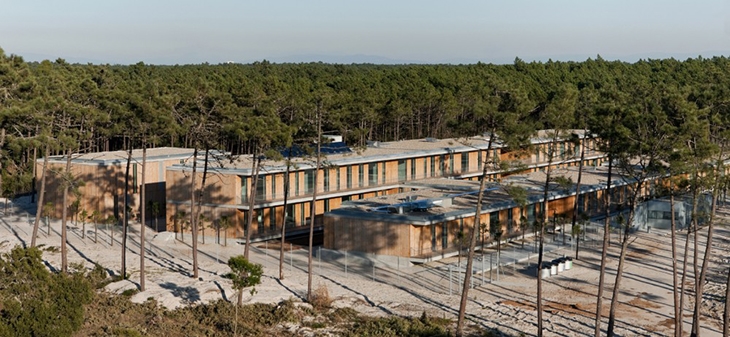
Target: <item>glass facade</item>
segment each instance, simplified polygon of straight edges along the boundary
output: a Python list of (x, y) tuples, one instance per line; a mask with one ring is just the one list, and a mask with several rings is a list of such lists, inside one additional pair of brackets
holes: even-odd
[(398, 180), (401, 181), (405, 181), (407, 177), (406, 164), (406, 160), (399, 160), (398, 163)]
[(469, 153), (463, 152), (465, 153), (461, 153), (461, 174), (469, 172)]
[(378, 184), (378, 167), (377, 163), (371, 163), (369, 164), (368, 165), (368, 185), (373, 186)]
[(323, 187), (325, 192), (328, 192), (330, 189), (330, 171), (329, 169), (325, 169), (324, 171), (323, 169)]
[(410, 161), (411, 180), (416, 180), (416, 159), (414, 158), (413, 157)]
[(304, 193), (306, 194), (310, 194), (314, 192), (314, 183), (315, 175), (316, 173), (314, 169), (309, 169), (311, 170), (306, 170), (304, 173), (305, 180)]
[(347, 166), (346, 173), (346, 185), (347, 189), (351, 189), (352, 187), (352, 168), (351, 166)]

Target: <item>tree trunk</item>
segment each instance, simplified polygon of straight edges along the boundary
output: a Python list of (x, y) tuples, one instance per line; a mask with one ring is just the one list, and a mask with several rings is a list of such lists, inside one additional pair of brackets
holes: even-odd
[(191, 207), (190, 211), (191, 223), (192, 250), (193, 264), (193, 273), (192, 277), (197, 279), (199, 277), (198, 273), (197, 246), (197, 233), (198, 229), (195, 208), (196, 171), (197, 165), (197, 160), (198, 150), (197, 145), (194, 148), (192, 168), (191, 181)]
[(730, 268), (728, 271), (728, 275), (726, 283), (725, 302), (725, 306), (723, 316), (723, 337), (730, 337)]
[(247, 222), (245, 230), (245, 236), (246, 236), (244, 252), (244, 257), (249, 260), (250, 243), (251, 233), (255, 203), (256, 195), (257, 185), (261, 162), (259, 150), (257, 148), (254, 152), (254, 173), (251, 184), (249, 196), (249, 208), (247, 216)]
[(321, 116), (318, 112), (317, 119), (317, 141), (316, 164), (314, 172), (312, 200), (311, 204), (310, 219), (308, 263), (308, 288), (307, 297), (309, 302), (311, 303), (313, 299), (312, 287), (313, 269), (313, 242), (314, 228), (316, 209), (317, 187), (318, 175), (321, 163), (321, 142), (322, 138), (321, 123)]
[[(585, 136), (587, 131), (584, 127), (583, 132), (584, 137), (581, 143), (581, 151), (579, 165), (579, 170), (576, 185), (576, 193), (571, 224), (571, 233), (572, 233), (577, 221), (578, 211), (578, 205), (581, 193), (580, 189), (581, 187), (582, 174), (583, 170), (585, 153)], [(579, 232), (575, 239), (576, 250), (575, 253), (575, 259), (578, 260), (579, 258), (579, 252), (580, 232)]]
[[(6, 136), (6, 129), (1, 127), (0, 132), (0, 147), (1, 149), (4, 145), (5, 140)], [(2, 180), (2, 174), (0, 174), (0, 191), (3, 191), (2, 186), (3, 181)], [(0, 172), (2, 172), (2, 154), (0, 151)], [(7, 209), (7, 201), (5, 204)]]
[[(197, 208), (195, 218), (199, 221), (202, 208), (202, 202), (206, 181), (208, 169), (209, 148), (206, 144), (204, 168), (202, 179), (197, 202)], [(202, 228), (202, 243), (205, 244), (205, 226), (203, 223)]]
[(145, 242), (146, 220), (146, 195), (145, 191), (146, 181), (146, 165), (147, 145), (146, 138), (143, 136), (142, 147), (142, 167), (141, 182), (140, 199), (141, 211), (140, 209), (141, 216), (140, 239), (140, 290), (145, 292)]
[(679, 299), (677, 273), (676, 238), (676, 225), (674, 201), (674, 191), (673, 182), (670, 178), (670, 201), (671, 223), (672, 264), (673, 292), (674, 316), (675, 330), (674, 337), (681, 337), (681, 323), (682, 325), (681, 308), (679, 303)]
[(680, 307), (684, 310), (684, 297), (685, 291), (684, 287), (686, 282), (687, 266), (689, 251), (690, 237), (694, 243), (693, 251), (694, 263), (695, 292), (696, 290), (698, 274), (697, 267), (697, 248), (698, 250), (697, 239), (698, 230), (697, 223), (697, 214), (699, 193), (698, 178), (699, 173), (695, 170), (692, 174), (692, 182), (691, 186), (692, 190), (692, 211), (690, 225), (688, 226), (687, 237), (685, 244), (685, 248), (683, 262), (683, 267), (681, 285)]
[[(687, 258), (689, 254), (689, 245), (695, 223), (695, 219), (697, 208), (697, 193), (698, 188), (696, 187), (697, 179), (697, 172), (692, 172), (692, 190), (693, 200), (692, 213), (691, 217), (690, 224), (687, 229), (686, 239), (685, 244), (683, 257), (683, 261), (682, 276), (680, 284), (680, 311), (684, 310), (685, 289), (684, 288), (686, 282), (687, 266)], [(680, 335), (683, 335), (683, 324), (680, 324)], [(696, 239), (696, 230), (695, 232), (695, 241)]]
[[(31, 203), (34, 203), (36, 200), (36, 185), (37, 167), (36, 163), (37, 159), (38, 146), (33, 146), (33, 162), (32, 171), (31, 192)], [(36, 132), (35, 130), (36, 137), (38, 134), (38, 127), (36, 127)]]
[(469, 249), (467, 257), (466, 271), (462, 291), (457, 322), (456, 335), (460, 337), (463, 335), (463, 324), (465, 317), (466, 305), (468, 298), (468, 292), (471, 279), (471, 271), (473, 267), (474, 249), (476, 246), (477, 238), (481, 229), (481, 214), (484, 195), (484, 190), (486, 185), (487, 175), (489, 171), (490, 158), (494, 135), (494, 129), (489, 139), (486, 152), (486, 157), (483, 166), (482, 174), (480, 178), (480, 185), (477, 198), (477, 202), (475, 210), (474, 227), (470, 240)]
[(128, 203), (129, 187), (129, 175), (131, 162), (132, 152), (132, 147), (130, 142), (127, 149), (127, 160), (124, 183), (123, 207), (122, 214), (123, 214), (122, 231), (121, 274), (124, 279), (128, 278), (127, 277), (126, 270), (126, 251), (127, 233), (129, 217), (127, 210), (129, 207)]
[(708, 222), (708, 231), (704, 255), (701, 270), (699, 276), (699, 280), (696, 285), (695, 303), (693, 317), (693, 325), (691, 337), (699, 337), (701, 333), (701, 306), (708, 264), (710, 263), (715, 213), (720, 190), (719, 180), (720, 180), (719, 176), (724, 167), (722, 158), (723, 156), (724, 148), (721, 148), (715, 167), (715, 183), (713, 187), (711, 209)]
[(614, 336), (615, 318), (615, 313), (619, 302), (618, 298), (619, 294), (626, 254), (628, 250), (630, 229), (631, 224), (635, 215), (636, 204), (643, 187), (643, 180), (639, 180), (636, 185), (630, 204), (629, 214), (627, 217), (625, 224), (619, 224), (624, 226), (623, 231), (623, 235), (621, 243), (621, 249), (619, 258), (619, 262), (616, 273), (611, 302), (609, 313), (609, 318), (607, 330), (607, 336)]
[(608, 159), (609, 162), (608, 169), (606, 190), (604, 192), (604, 208), (605, 206), (604, 215), (605, 216), (604, 223), (604, 234), (599, 275), (599, 282), (597, 294), (597, 305), (595, 323), (595, 337), (600, 337), (600, 333), (602, 313), (602, 308), (603, 292), (605, 281), (605, 276), (607, 260), (607, 250), (609, 246), (610, 234), (610, 216), (611, 190), (612, 177), (613, 159), (609, 152)]
[[(68, 194), (71, 182), (70, 180), (68, 181), (64, 181), (63, 193), (62, 212), (62, 226), (61, 231), (62, 235), (61, 242), (61, 253), (62, 257), (61, 270), (63, 273), (67, 273), (68, 269), (67, 252), (67, 228), (66, 230), (67, 223), (68, 201)], [(65, 175), (69, 179), (73, 178), (70, 173), (71, 155), (71, 151), (70, 146), (67, 150), (66, 167)]]
[(551, 166), (554, 158), (555, 149), (557, 138), (557, 132), (551, 143), (547, 144), (548, 148), (547, 153), (547, 164), (545, 168), (546, 178), (544, 186), (543, 203), (543, 209), (541, 215), (541, 219), (539, 223), (539, 235), (538, 239), (539, 243), (537, 269), (537, 306), (536, 304), (537, 310), (538, 329), (537, 336), (540, 337), (543, 335), (543, 315), (542, 292), (542, 278), (539, 273), (543, 263), (544, 253), (544, 231), (545, 225), (548, 221), (548, 216), (549, 210), (548, 206), (549, 190), (549, 186), (552, 170)]
[(31, 240), (31, 247), (36, 247), (36, 239), (38, 234), (38, 230), (40, 225), (40, 220), (42, 216), (43, 212), (43, 208), (45, 197), (46, 179), (48, 172), (48, 164), (50, 153), (50, 146), (46, 144), (44, 152), (44, 157), (42, 173), (40, 191), (38, 197), (36, 208), (36, 216), (34, 221), (33, 230), (33, 234)]
[(281, 240), (279, 264), (279, 273), (280, 281), (284, 279), (283, 269), (285, 249), (284, 250), (286, 232), (287, 212), (288, 193), (290, 186), (290, 179), (289, 175), (290, 173), (291, 155), (292, 147), (290, 146), (288, 150), (286, 162), (287, 164), (284, 179), (284, 190), (283, 211), (284, 215), (283, 220), (281, 234)]
[(712, 237), (715, 219), (715, 212), (717, 205), (717, 200), (719, 187), (716, 186), (712, 192), (712, 203), (709, 221), (707, 225), (707, 241), (705, 245), (705, 254), (702, 260), (702, 267), (700, 271), (700, 276), (696, 286), (698, 291), (695, 295), (695, 303), (694, 312), (692, 315), (692, 320), (693, 332), (689, 335), (692, 337), (699, 337), (701, 332), (702, 325), (700, 324), (702, 315), (701, 308), (702, 310), (702, 297), (704, 293), (705, 279), (707, 275), (707, 265), (710, 264), (710, 260), (712, 257)]

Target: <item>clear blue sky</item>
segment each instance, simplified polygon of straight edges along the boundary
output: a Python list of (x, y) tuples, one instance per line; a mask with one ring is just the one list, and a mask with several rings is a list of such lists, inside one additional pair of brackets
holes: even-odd
[(246, 63), (265, 59), (277, 62), (301, 62), (321, 60), (326, 62), (421, 63), (511, 63), (517, 56), (526, 61), (551, 59), (581, 61), (599, 54), (606, 59), (619, 59), (632, 62), (640, 58), (688, 57), (730, 55), (730, 3), (726, 0), (675, 1), (671, 0), (533, 0), (529, 1), (511, 0), (371, 0), (367, 1), (343, 0), (174, 0), (0, 0), (0, 47), (8, 54), (18, 54), (31, 61), (61, 57), (71, 62), (129, 64), (141, 61), (154, 64), (219, 63), (229, 61)]

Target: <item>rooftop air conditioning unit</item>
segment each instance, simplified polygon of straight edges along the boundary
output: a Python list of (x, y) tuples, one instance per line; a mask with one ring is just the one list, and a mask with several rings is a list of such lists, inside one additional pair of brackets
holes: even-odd
[(437, 140), (436, 138), (428, 137), (424, 139), (426, 140), (424, 141), (429, 142), (436, 142)]

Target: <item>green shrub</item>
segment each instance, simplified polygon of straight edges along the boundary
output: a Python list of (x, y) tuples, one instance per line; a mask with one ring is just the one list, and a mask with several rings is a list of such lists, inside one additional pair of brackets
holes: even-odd
[(123, 296), (130, 297), (138, 293), (139, 292), (138, 289), (134, 288), (136, 289), (128, 289), (123, 291), (121, 295)]
[(429, 318), (425, 324), (421, 319), (395, 317), (375, 318), (363, 317), (353, 325), (346, 335), (351, 336), (423, 336), (446, 337), (451, 335), (445, 326), (434, 324)]
[(81, 271), (70, 274), (51, 273), (42, 262), (42, 252), (36, 248), (25, 248), (16, 247), (10, 252), (3, 255), (0, 259), (0, 284), (4, 285), (0, 290), (0, 298), (2, 310), (0, 317), (0, 336), (67, 336), (78, 330), (84, 321), (84, 305), (90, 302), (93, 297), (93, 292), (90, 284)]

